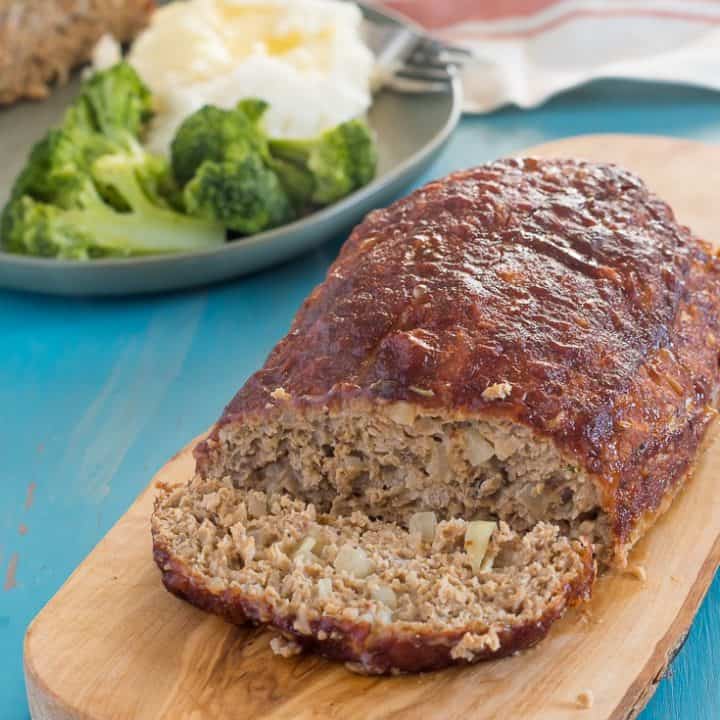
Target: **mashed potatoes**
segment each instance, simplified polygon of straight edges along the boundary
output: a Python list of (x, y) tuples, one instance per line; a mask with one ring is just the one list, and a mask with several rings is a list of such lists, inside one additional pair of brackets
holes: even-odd
[[(326, 128), (364, 113), (370, 105), (370, 79), (374, 60), (361, 35), (361, 14), (357, 7), (349, 3), (320, 0), (180, 0), (156, 10), (150, 25), (135, 41), (128, 57), (156, 96), (158, 113), (149, 142), (154, 151), (166, 152), (177, 127), (187, 115), (207, 103), (231, 108), (241, 97), (261, 97), (271, 104), (265, 122), (268, 131), (275, 136), (299, 137), (313, 135)], [(96, 65), (103, 65), (102, 56), (110, 54), (107, 48), (96, 54)]]

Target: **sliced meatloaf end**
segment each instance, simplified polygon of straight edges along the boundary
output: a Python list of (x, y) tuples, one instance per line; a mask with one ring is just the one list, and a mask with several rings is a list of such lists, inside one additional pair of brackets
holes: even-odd
[(368, 674), (423, 671), (505, 655), (537, 643), (567, 607), (588, 596), (595, 572), (589, 545), (563, 537), (557, 528), (543, 522), (522, 536), (503, 523), (493, 532), (479, 572), (473, 569), (472, 557), (465, 549), (466, 520), (440, 521), (431, 532), (410, 532), (398, 523), (373, 520), (360, 510), (344, 516), (319, 513), (313, 504), (284, 495), (236, 488), (230, 478), (214, 480), (197, 477), (187, 486), (167, 492), (158, 499), (152, 522), (155, 557), (168, 590), (235, 623), (266, 623), (290, 640), (290, 650), (303, 648), (350, 664), (351, 669)]
[(110, 33), (120, 42), (129, 42), (146, 25), (154, 6), (154, 0), (0, 0), (0, 105), (12, 103), (24, 98), (39, 99), (47, 97), (53, 82), (65, 82), (74, 68), (90, 59), (95, 44), (103, 34)]

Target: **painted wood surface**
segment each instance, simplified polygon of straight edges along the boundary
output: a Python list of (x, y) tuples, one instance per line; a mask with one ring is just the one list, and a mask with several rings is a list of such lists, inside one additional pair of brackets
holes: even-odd
[[(310, 656), (288, 661), (273, 657), (263, 631), (233, 628), (180, 602), (163, 591), (150, 557), (148, 520), (153, 490), (147, 490), (79, 568), (31, 626), (25, 643), (28, 686), (34, 718), (133, 718), (316, 717), (377, 718), (395, 717), (480, 718), (504, 717), (561, 719), (573, 717), (621, 720), (637, 713), (653, 690), (657, 679), (684, 637), (720, 559), (720, 498), (715, 491), (720, 467), (720, 442), (707, 451), (692, 483), (636, 551), (632, 560), (646, 568), (646, 582), (627, 575), (602, 578), (588, 611), (570, 613), (539, 648), (507, 660), (419, 677), (381, 679), (352, 676), (341, 667)], [(720, 149), (664, 139), (594, 137), (569, 140), (542, 147), (543, 154), (571, 154), (618, 161), (642, 174), (676, 209), (679, 218), (710, 239), (719, 239), (714, 196), (720, 180)], [(164, 467), (158, 478), (165, 481), (186, 478), (191, 470), (191, 460), (185, 452)], [(593, 693), (593, 707), (580, 711), (576, 698), (585, 691)]]

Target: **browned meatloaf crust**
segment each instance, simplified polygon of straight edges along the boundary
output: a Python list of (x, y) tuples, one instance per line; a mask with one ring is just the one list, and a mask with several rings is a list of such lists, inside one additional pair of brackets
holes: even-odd
[(23, 98), (40, 99), (47, 97), (50, 85), (55, 81), (64, 82), (73, 68), (89, 59), (94, 45), (103, 34), (109, 33), (122, 42), (130, 41), (147, 22), (154, 5), (154, 0), (0, 0), (0, 105), (12, 103)]
[[(228, 406), (206, 441), (196, 448), (197, 475), (187, 486), (159, 497), (153, 520), (154, 553), (168, 589), (200, 606), (238, 622), (248, 617), (302, 638), (300, 644), (359, 664), (366, 671), (415, 670), (506, 653), (537, 640), (569, 604), (586, 595), (593, 575), (584, 540), (590, 539), (601, 562), (624, 564), (629, 548), (667, 505), (688, 474), (717, 406), (720, 262), (636, 176), (614, 166), (574, 160), (506, 159), (434, 181), (384, 210), (373, 212), (355, 229), (322, 284), (306, 299), (289, 332)], [(491, 542), (499, 561), (477, 570), (460, 542), (441, 545), (446, 533), (477, 520), (500, 522)], [(427, 544), (415, 547), (414, 519), (429, 513), (440, 522)], [(346, 545), (371, 567), (359, 578), (344, 570), (337, 554)], [(421, 642), (392, 653), (410, 622)], [(302, 539), (332, 531), (336, 535), (308, 553)], [(351, 624), (333, 638), (323, 628), (343, 617), (344, 606)], [(387, 567), (418, 566), (419, 584)], [(423, 647), (437, 643), (446, 648), (428, 660)], [(372, 533), (386, 533), (388, 542), (378, 545)], [(353, 528), (371, 523), (370, 536)]]

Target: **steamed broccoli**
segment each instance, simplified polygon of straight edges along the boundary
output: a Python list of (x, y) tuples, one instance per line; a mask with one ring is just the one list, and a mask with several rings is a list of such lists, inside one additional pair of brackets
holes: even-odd
[(369, 182), (375, 174), (377, 155), (371, 131), (363, 121), (355, 120), (344, 123), (311, 140), (277, 140), (269, 138), (262, 126), (262, 120), (268, 106), (263, 100), (245, 99), (230, 111), (207, 105), (184, 120), (172, 143), (172, 165), (175, 176), (184, 189), (184, 199), (188, 211), (201, 217), (218, 220), (231, 229), (246, 234), (263, 230), (287, 221), (313, 207), (331, 203)]
[(0, 226), (0, 239), (4, 245), (10, 247), (10, 219), (16, 216), (14, 207), (25, 196), (64, 208), (70, 208), (82, 203), (83, 197), (96, 192), (87, 169), (95, 159), (112, 150), (113, 146), (101, 136), (79, 130), (52, 129), (33, 147), (26, 165), (16, 180), (11, 191), (10, 199), (3, 211)]
[(26, 194), (65, 207), (73, 206), (78, 198), (86, 189), (89, 179), (86, 174), (78, 173), (78, 168), (86, 166), (96, 158), (109, 151), (112, 146), (99, 137), (81, 131), (69, 132), (62, 129), (51, 129), (46, 136), (33, 147), (26, 165), (16, 180), (10, 198), (16, 198)]
[(184, 189), (185, 206), (190, 214), (219, 222), (228, 228), (243, 234), (252, 234), (293, 220), (293, 212), (289, 201), (276, 175), (265, 166), (257, 153), (248, 152), (244, 156), (221, 162), (207, 161), (203, 162), (193, 178)]
[(108, 69), (94, 74), (83, 84), (79, 98), (74, 103), (74, 112), (91, 124), (91, 128), (108, 137), (114, 137), (126, 132), (137, 138), (153, 115), (152, 95), (132, 66), (125, 62), (121, 62)]
[(260, 124), (264, 115), (269, 108), (269, 104), (264, 100), (257, 98), (247, 98), (237, 102), (236, 109), (244, 114), (247, 118), (254, 126), (257, 132), (262, 135), (261, 125)]
[(175, 176), (184, 187), (183, 195), (186, 209), (193, 215), (222, 223), (226, 227), (241, 234), (251, 234), (280, 225), (293, 219), (294, 213), (289, 197), (270, 164), (266, 137), (260, 125), (260, 120), (268, 105), (262, 101), (252, 99), (242, 101), (233, 109), (225, 110), (212, 106), (205, 106), (186, 119), (179, 129), (171, 145), (172, 165)]
[(249, 152), (258, 154), (263, 158), (267, 156), (267, 143), (258, 121), (267, 104), (259, 101), (260, 105), (251, 104), (247, 101), (243, 101), (234, 109), (226, 110), (210, 105), (204, 106), (185, 119), (177, 131), (171, 145), (172, 168), (177, 181), (182, 185), (188, 183), (193, 177), (202, 163), (206, 161), (222, 162), (228, 159), (230, 152), (241, 156)]
[(271, 156), (267, 161), (268, 165), (277, 176), (297, 215), (303, 215), (313, 206), (311, 198), (315, 186), (314, 179), (311, 173), (298, 165)]
[[(321, 134), (318, 138), (307, 140), (285, 139), (269, 140), (269, 149), (273, 158), (278, 161), (284, 161), (309, 174), (313, 182), (312, 191), (308, 194), (311, 202), (318, 205), (324, 205), (334, 202), (366, 184), (374, 177), (377, 163), (377, 150), (369, 127), (362, 120), (356, 119), (341, 124)], [(277, 171), (283, 173), (281, 167)]]
[[(149, 195), (140, 178), (149, 173), (145, 153), (133, 154), (123, 149), (114, 154), (106, 154), (92, 161), (90, 165), (68, 164), (62, 172), (53, 175), (58, 192), (50, 192), (45, 198), (25, 192), (10, 202), (4, 213), (3, 236), (5, 247), (12, 252), (63, 258), (83, 259), (112, 255), (136, 255), (188, 251), (222, 244), (225, 239), (224, 229), (219, 225), (188, 217), (167, 208), (157, 196)], [(74, 176), (74, 181), (64, 182)]]
[(145, 152), (137, 137), (149, 113), (149, 93), (132, 69), (122, 63), (92, 77), (84, 86), (80, 96), (66, 114), (63, 127), (51, 130), (34, 148), (24, 169), (16, 181), (9, 202), (3, 211), (0, 232), (3, 245), (11, 252), (80, 259), (111, 255), (129, 255), (186, 251), (222, 244), (225, 239), (224, 228), (218, 224), (189, 217), (173, 210), (168, 199), (173, 189), (173, 181), (167, 161)]

